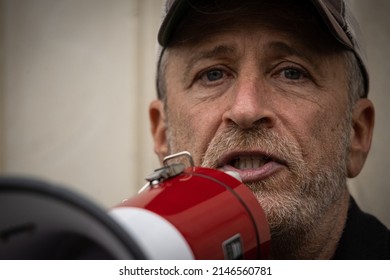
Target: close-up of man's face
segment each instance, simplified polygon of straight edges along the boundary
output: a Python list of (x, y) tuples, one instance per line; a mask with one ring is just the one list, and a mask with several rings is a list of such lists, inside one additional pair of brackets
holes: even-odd
[[(331, 213), (335, 205), (348, 202), (346, 178), (356, 176), (362, 167), (370, 142), (361, 131), (359, 120), (360, 113), (370, 106), (365, 100), (352, 100), (350, 92), (348, 54), (338, 44), (310, 14), (301, 7), (282, 5), (283, 10), (264, 5), (260, 16), (248, 13), (231, 18), (216, 18), (216, 25), (206, 24), (200, 36), (179, 34), (196, 34), (190, 27), (178, 31), (180, 39), (164, 52), (164, 73), (165, 99), (152, 105), (151, 115), (155, 130), (155, 149), (160, 157), (185, 150), (192, 154), (195, 164), (239, 173), (244, 183), (252, 189), (266, 213), (270, 225), (274, 243), (284, 247), (284, 251), (295, 251), (294, 239), (298, 243), (305, 242), (319, 219), (324, 219), (325, 227), (334, 228), (341, 213)], [(288, 16), (300, 14), (297, 21)]]
[[(373, 275), (387, 275), (385, 261), (390, 259), (390, 196), (388, 162), (390, 155), (389, 107), (390, 35), (390, 0), (129, 0), (97, 1), (0, 0), (0, 58), (2, 65), (0, 86), (0, 253), (0, 261), (6, 259), (11, 278), (19, 264), (8, 266), (8, 261), (51, 260), (127, 260), (132, 262), (111, 271), (122, 276), (197, 275), (199, 279), (215, 275), (292, 277), (296, 273), (301, 278), (336, 274), (355, 279)], [(28, 275), (41, 277), (42, 268), (34, 265)], [(354, 260), (376, 260), (357, 268)], [(99, 277), (108, 267), (102, 265), (95, 272)], [(319, 265), (307, 265), (307, 260), (320, 260)], [(342, 266), (331, 260), (348, 260)], [(190, 260), (201, 261), (195, 269)], [(55, 274), (42, 264), (47, 275)], [(81, 275), (79, 270), (67, 270)]]

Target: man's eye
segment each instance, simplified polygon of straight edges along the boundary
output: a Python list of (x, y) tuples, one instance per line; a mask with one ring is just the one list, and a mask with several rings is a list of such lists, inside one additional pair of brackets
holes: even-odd
[(305, 76), (303, 72), (301, 70), (293, 68), (287, 68), (282, 71), (282, 75), (286, 78), (292, 80), (298, 80)]
[(201, 78), (205, 81), (208, 82), (212, 82), (217, 81), (223, 78), (224, 76), (224, 71), (219, 69), (213, 69), (204, 73)]

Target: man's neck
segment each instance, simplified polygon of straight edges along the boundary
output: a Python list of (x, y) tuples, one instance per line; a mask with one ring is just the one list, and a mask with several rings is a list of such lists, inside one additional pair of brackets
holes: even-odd
[(340, 200), (336, 201), (328, 210), (324, 217), (323, 221), (320, 222), (318, 227), (312, 231), (312, 236), (305, 245), (305, 248), (300, 253), (300, 259), (332, 259), (335, 253), (345, 225), (349, 206), (350, 194), (346, 188)]

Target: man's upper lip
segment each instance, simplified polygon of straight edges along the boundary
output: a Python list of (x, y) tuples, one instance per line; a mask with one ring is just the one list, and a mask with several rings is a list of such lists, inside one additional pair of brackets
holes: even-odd
[(222, 167), (226, 165), (228, 165), (234, 160), (240, 157), (265, 158), (269, 159), (269, 161), (273, 161), (281, 164), (286, 165), (286, 162), (283, 160), (277, 155), (276, 154), (264, 151), (231, 151), (221, 156), (218, 161), (218, 167)]

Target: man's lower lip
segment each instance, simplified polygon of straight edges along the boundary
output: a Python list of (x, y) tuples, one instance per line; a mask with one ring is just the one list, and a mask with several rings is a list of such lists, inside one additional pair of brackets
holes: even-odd
[(258, 168), (248, 169), (238, 169), (232, 166), (228, 165), (223, 166), (222, 169), (226, 171), (232, 171), (237, 172), (240, 176), (243, 182), (246, 183), (263, 180), (269, 177), (279, 171), (283, 168), (283, 165), (279, 163), (275, 162), (269, 162), (264, 165)]

